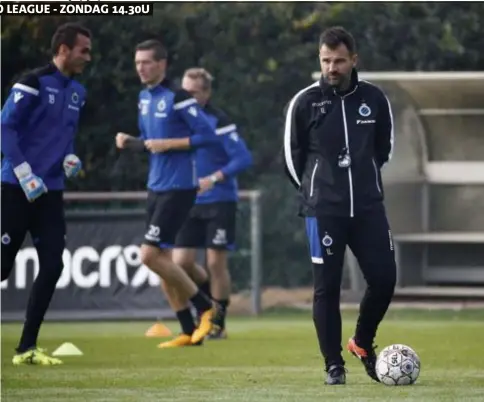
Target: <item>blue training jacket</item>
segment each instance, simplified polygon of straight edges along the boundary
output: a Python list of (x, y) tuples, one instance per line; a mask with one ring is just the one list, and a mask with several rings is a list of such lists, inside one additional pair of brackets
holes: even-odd
[(64, 190), (64, 178), (63, 161), (66, 155), (74, 153), (74, 139), (77, 131), (81, 108), (85, 102), (86, 90), (80, 83), (62, 74), (52, 63), (27, 74), (17, 82), (13, 86), (1, 112), (1, 151), (3, 155), (1, 173), (1, 183), (9, 183), (18, 185), (18, 181), (14, 173), (13, 169), (24, 162), (29, 163), (33, 173), (41, 178), (50, 190)]
[(238, 201), (238, 187), (236, 175), (249, 167), (252, 163), (252, 156), (246, 145), (245, 141), (239, 136), (236, 125), (232, 123), (225, 113), (219, 109), (207, 104), (204, 109), (204, 111), (215, 130), (219, 140), (207, 147), (198, 149), (196, 153), (196, 160), (198, 176), (200, 178), (209, 176), (219, 170), (223, 173), (225, 180), (216, 183), (213, 189), (198, 195), (196, 201), (197, 204), (205, 204), (217, 202)]
[(148, 139), (190, 138), (191, 150), (177, 150), (160, 153), (150, 154), (150, 162), (147, 188), (156, 192), (184, 189), (193, 189), (198, 187), (197, 175), (194, 150), (199, 147), (205, 146), (218, 140), (215, 131), (195, 99), (187, 92), (181, 89), (173, 89), (168, 80), (164, 80), (161, 84), (155, 87), (142, 90), (139, 96), (139, 127), (141, 139)]

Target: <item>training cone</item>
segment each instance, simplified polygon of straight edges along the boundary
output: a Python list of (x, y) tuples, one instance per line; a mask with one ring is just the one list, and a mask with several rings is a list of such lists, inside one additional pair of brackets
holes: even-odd
[(145, 334), (146, 337), (167, 337), (172, 336), (172, 332), (169, 328), (164, 325), (160, 323), (156, 323), (147, 330)]
[(73, 344), (71, 343), (68, 342), (64, 343), (55, 350), (52, 354), (52, 356), (81, 356), (83, 355), (82, 351)]

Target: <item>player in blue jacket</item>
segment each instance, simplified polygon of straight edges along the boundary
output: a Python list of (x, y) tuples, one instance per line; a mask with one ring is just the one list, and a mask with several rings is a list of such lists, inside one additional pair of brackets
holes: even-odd
[(1, 233), (1, 281), (8, 278), (15, 264), (16, 256), (28, 231), (37, 250), (39, 262), (39, 273), (32, 287), (22, 334), (13, 361), (14, 365), (27, 364), (51, 365), (62, 363), (59, 359), (50, 357), (37, 347), (38, 333), (63, 268), (62, 256), (64, 251), (66, 230), (63, 203), (64, 177), (75, 177), (81, 171), (81, 162), (74, 152), (74, 139), (77, 131), (80, 111), (85, 101), (85, 88), (73, 79), (74, 75), (81, 73), (91, 58), (91, 34), (87, 29), (77, 24), (69, 23), (59, 27), (52, 39), (53, 59), (51, 63), (25, 75), (14, 84), (2, 109), (1, 120), (2, 167), (1, 172)]
[(134, 137), (124, 133), (117, 133), (116, 144), (120, 149), (146, 150), (150, 152), (150, 162), (148, 180), (148, 197), (146, 231), (141, 249), (142, 262), (161, 277), (169, 286), (178, 290), (184, 297), (186, 302), (191, 301), (202, 314), (198, 328), (192, 328), (188, 337), (190, 344), (199, 344), (211, 330), (214, 312), (210, 298), (205, 295), (183, 269), (171, 261), (171, 249), (175, 243), (176, 235), (186, 218), (195, 201), (198, 185), (194, 150), (218, 140), (215, 131), (196, 101), (188, 92), (175, 88), (165, 77), (167, 53), (164, 47), (158, 41), (150, 40), (136, 46), (135, 62), (137, 71), (141, 81), (146, 87), (139, 95), (139, 123), (140, 137)]
[[(203, 107), (204, 111), (215, 130), (218, 138), (217, 142), (207, 147), (198, 149), (196, 153), (197, 171), (200, 189), (196, 202), (176, 239), (176, 248), (173, 253), (173, 261), (183, 267), (205, 293), (211, 294), (218, 307), (216, 315), (213, 320), (214, 327), (208, 338), (215, 339), (226, 338), (225, 319), (231, 288), (231, 284), (227, 261), (227, 251), (234, 249), (236, 215), (238, 195), (237, 175), (248, 168), (252, 163), (251, 154), (242, 138), (238, 135), (236, 126), (225, 114), (210, 103), (212, 76), (203, 68), (192, 68), (185, 72), (182, 85), (184, 89), (191, 93)], [(177, 293), (174, 289), (163, 283), (164, 291), (176, 313), (182, 328), (182, 333), (174, 339), (159, 345), (165, 348), (184, 346), (189, 343), (189, 333), (195, 325), (189, 306)], [(206, 249), (207, 266), (210, 276), (210, 283), (206, 271), (196, 263), (196, 249)]]

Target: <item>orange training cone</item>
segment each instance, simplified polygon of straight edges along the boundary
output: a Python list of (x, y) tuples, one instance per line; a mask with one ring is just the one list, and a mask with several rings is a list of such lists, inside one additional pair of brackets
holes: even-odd
[(158, 322), (152, 326), (146, 331), (145, 336), (148, 337), (167, 337), (172, 336), (172, 331), (167, 327), (161, 323)]

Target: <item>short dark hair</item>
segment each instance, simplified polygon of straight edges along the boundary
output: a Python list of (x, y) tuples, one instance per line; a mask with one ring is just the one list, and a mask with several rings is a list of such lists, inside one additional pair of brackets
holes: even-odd
[(78, 35), (87, 36), (85, 37), (91, 38), (91, 32), (86, 28), (80, 24), (76, 23), (67, 23), (58, 27), (52, 38), (51, 43), (51, 50), (53, 55), (57, 54), (61, 45), (66, 45), (70, 49), (74, 48)]
[(137, 51), (152, 50), (153, 52), (153, 56), (156, 61), (164, 60), (167, 59), (168, 54), (166, 49), (163, 45), (162, 43), (157, 40), (151, 39), (152, 40), (147, 40), (138, 44), (135, 49)]
[(321, 34), (319, 44), (319, 48), (325, 45), (333, 50), (342, 44), (346, 46), (350, 54), (356, 53), (356, 44), (353, 36), (344, 28), (339, 26), (335, 26), (327, 29)]

